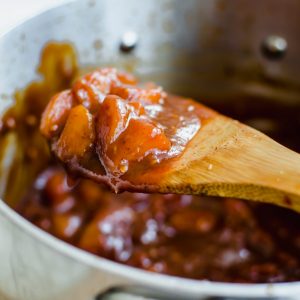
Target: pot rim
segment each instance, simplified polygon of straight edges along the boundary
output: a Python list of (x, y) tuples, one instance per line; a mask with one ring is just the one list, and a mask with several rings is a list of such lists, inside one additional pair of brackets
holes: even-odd
[[(189, 296), (197, 296), (201, 295), (214, 296), (251, 297), (296, 296), (300, 294), (300, 281), (296, 282), (250, 284), (230, 283), (214, 282), (206, 280), (195, 280), (161, 274), (147, 271), (118, 263), (95, 255), (67, 243), (53, 236), (34, 225), (20, 215), (11, 208), (0, 198), (0, 212), (7, 220), (39, 241), (44, 244), (63, 255), (69, 257), (93, 268), (134, 281), (136, 284), (140, 284), (144, 286), (166, 291), (175, 291), (176, 293), (185, 294)], [(64, 0), (62, 3), (53, 5), (48, 9), (39, 11), (31, 16), (25, 18), (16, 24), (7, 28), (5, 31), (0, 34), (0, 40), (9, 34), (13, 34), (14, 30), (35, 18), (39, 18), (51, 11), (62, 9), (64, 7), (75, 3), (81, 0)]]

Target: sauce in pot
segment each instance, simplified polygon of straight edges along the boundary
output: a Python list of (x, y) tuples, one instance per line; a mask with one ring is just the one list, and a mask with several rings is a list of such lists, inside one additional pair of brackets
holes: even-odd
[(94, 254), (122, 263), (150, 271), (190, 278), (229, 282), (276, 282), (300, 280), (300, 219), (298, 214), (275, 206), (247, 202), (235, 199), (223, 199), (185, 195), (164, 195), (133, 193), (114, 194), (94, 182), (82, 180), (74, 187), (69, 187), (66, 173), (62, 168), (52, 166), (39, 175), (18, 211), (27, 219), (55, 236)]
[[(16, 106), (12, 107), (2, 119), (1, 146), (8, 136), (14, 135), (19, 142), (19, 151), (8, 182), (6, 198), (18, 212), (34, 224), (58, 238), (92, 253), (121, 263), (155, 272), (189, 278), (228, 282), (250, 283), (296, 281), (300, 279), (300, 218), (297, 213), (271, 205), (252, 203), (236, 199), (223, 199), (208, 197), (131, 193), (113, 194), (104, 187), (84, 179), (71, 184), (65, 172), (49, 155), (45, 140), (39, 133), (39, 121), (42, 112), (52, 96), (63, 89), (69, 89), (77, 76), (77, 71), (75, 55), (70, 46), (61, 44), (50, 44), (45, 48), (39, 70), (43, 73), (43, 81), (33, 83), (24, 91), (18, 94)], [(273, 136), (297, 150), (298, 131), (284, 130), (279, 126)], [(235, 117), (241, 116), (242, 121), (259, 116), (258, 110), (251, 109), (235, 115)], [(64, 98), (67, 109), (73, 105), (68, 92), (59, 96)], [(81, 105), (86, 109), (94, 111), (85, 100), (85, 93), (81, 92), (82, 100)], [(263, 113), (275, 116), (275, 103), (272, 109), (261, 109)], [(288, 115), (283, 113), (283, 109), (278, 109), (275, 120)], [(63, 129), (55, 126), (50, 131), (50, 135), (59, 132)], [(287, 117), (289, 126), (297, 118)], [(226, 106), (222, 111), (232, 115)], [(287, 133), (296, 133), (288, 138)], [(63, 113), (60, 118), (67, 119)], [(81, 82), (76, 88), (82, 88)], [(295, 112), (291, 109), (290, 116)], [(129, 81), (135, 79), (121, 79)], [(150, 89), (157, 89), (151, 85)]]

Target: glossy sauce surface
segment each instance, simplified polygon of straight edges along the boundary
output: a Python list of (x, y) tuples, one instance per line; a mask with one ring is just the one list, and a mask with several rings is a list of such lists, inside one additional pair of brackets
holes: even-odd
[[(41, 132), (51, 143), (52, 149), (59, 159), (68, 165), (69, 169), (96, 173), (94, 164), (98, 165), (98, 174), (107, 178), (109, 183), (117, 190), (118, 181), (134, 177), (138, 178), (141, 173), (154, 167), (166, 160), (177, 157), (184, 151), (188, 143), (201, 128), (201, 122), (207, 122), (215, 113), (211, 110), (190, 99), (169, 95), (160, 87), (150, 83), (143, 85), (137, 85), (137, 81), (132, 75), (118, 71), (115, 69), (107, 68), (94, 71), (78, 79), (73, 85), (71, 90), (64, 91), (53, 97), (44, 112), (41, 123)], [(101, 172), (101, 166), (105, 168), (105, 172)]]
[[(39, 121), (43, 110), (53, 95), (62, 90), (70, 88), (78, 76), (75, 52), (69, 44), (48, 44), (43, 51), (39, 68), (42, 80), (33, 83), (23, 91), (18, 92), (16, 103), (2, 118), (0, 141), (0, 150), (4, 149), (7, 137), (14, 135), (18, 143), (18, 153), (8, 180), (6, 193), (4, 199), (22, 215), (34, 224), (53, 235), (67, 242), (100, 256), (125, 264), (155, 272), (189, 278), (228, 282), (279, 282), (300, 280), (300, 216), (292, 211), (270, 205), (246, 202), (236, 199), (221, 199), (205, 197), (166, 195), (151, 195), (132, 193), (114, 194), (97, 184), (87, 180), (81, 180), (70, 186), (65, 172), (50, 156), (45, 140), (39, 132)], [(271, 105), (263, 99), (249, 98), (250, 106), (242, 107), (246, 96), (242, 95), (234, 99), (227, 99), (215, 108), (263, 131), (259, 124), (264, 123), (265, 132), (284, 144), (300, 152), (299, 135), (300, 126), (295, 108), (287, 108), (275, 102)]]
[(196, 279), (230, 282), (275, 282), (300, 280), (300, 219), (298, 214), (275, 206), (251, 203), (235, 199), (222, 199), (184, 195), (163, 195), (132, 193), (113, 194), (96, 183), (86, 180), (79, 181), (75, 187), (68, 187), (66, 172), (59, 167), (50, 167), (40, 174), (18, 210), (23, 216), (38, 226), (56, 236), (91, 253), (125, 264), (155, 272)]

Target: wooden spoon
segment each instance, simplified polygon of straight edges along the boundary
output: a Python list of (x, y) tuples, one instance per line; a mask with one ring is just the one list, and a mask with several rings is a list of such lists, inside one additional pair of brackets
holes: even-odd
[(151, 182), (151, 174), (145, 174), (138, 183), (151, 186), (151, 192), (207, 195), (211, 196), (230, 197), (265, 202), (287, 207), (296, 211), (300, 212), (300, 155), (276, 142), (260, 132), (236, 121), (218, 114), (203, 127), (189, 144), (182, 156), (171, 163), (164, 173), (162, 169), (159, 183)]
[[(71, 91), (62, 92), (51, 100), (42, 117), (41, 130), (45, 137), (51, 141), (53, 151), (71, 170), (96, 181), (108, 183), (115, 191), (126, 190), (145, 192), (192, 194), (238, 198), (272, 203), (290, 208), (300, 212), (300, 155), (284, 147), (258, 131), (215, 112), (191, 100), (178, 97), (169, 98), (161, 88), (153, 87), (141, 89), (128, 74), (119, 73), (114, 69), (102, 69), (86, 75), (75, 83)], [(157, 151), (169, 149), (167, 138), (160, 128), (153, 129), (153, 121), (160, 123), (166, 128), (180, 128), (188, 135), (191, 128), (183, 126), (195, 118), (201, 121), (201, 128), (193, 133), (183, 152), (178, 156), (162, 160), (157, 164), (158, 157), (149, 162), (149, 150)], [(154, 108), (161, 113), (150, 114), (145, 107)], [(115, 167), (125, 161), (125, 171)], [(126, 132), (126, 138), (119, 138)], [(61, 127), (63, 131), (59, 137)], [(145, 154), (142, 158), (139, 153)]]
[[(218, 114), (208, 122), (207, 122), (190, 142), (181, 156), (177, 158), (164, 161), (160, 164), (146, 170), (138, 176), (124, 176), (120, 182), (114, 183), (117, 191), (125, 190), (142, 192), (161, 193), (194, 194), (210, 196), (231, 197), (249, 200), (254, 200), (283, 206), (300, 212), (300, 155), (276, 142), (262, 133), (248, 126), (224, 116)], [(106, 177), (98, 171), (88, 169), (80, 166), (74, 168), (74, 164), (71, 169), (98, 182), (107, 182)]]

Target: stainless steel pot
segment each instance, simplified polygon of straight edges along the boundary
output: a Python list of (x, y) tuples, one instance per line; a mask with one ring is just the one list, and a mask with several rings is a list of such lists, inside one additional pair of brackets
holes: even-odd
[[(154, 79), (171, 91), (204, 99), (228, 99), (238, 93), (257, 95), (273, 101), (284, 101), (283, 105), (299, 108), (300, 50), (299, 27), (300, 2), (296, 0), (235, 1), (223, 0), (142, 0), (85, 0), (70, 3), (48, 11), (27, 21), (0, 38), (0, 102), (2, 110), (13, 102), (13, 92), (36, 78), (35, 68), (38, 64), (40, 52), (45, 43), (51, 40), (72, 42), (76, 48), (82, 65), (115, 65), (130, 69), (145, 79)], [(115, 287), (126, 292), (156, 296), (162, 299), (206, 299), (210, 297), (237, 297), (233, 299), (269, 298), (300, 299), (300, 282), (275, 284), (232, 284), (190, 280), (151, 273), (125, 266), (97, 257), (73, 247), (36, 228), (13, 211), (3, 200), (0, 205), (0, 298), (27, 300), (74, 299), (91, 299)], [(12, 148), (7, 150), (2, 170), (9, 167), (14, 153)], [(3, 174), (0, 187), (2, 193), (5, 188), (5, 177)], [(271, 39), (266, 38), (274, 34), (285, 40)], [(260, 51), (264, 43), (264, 52)]]

